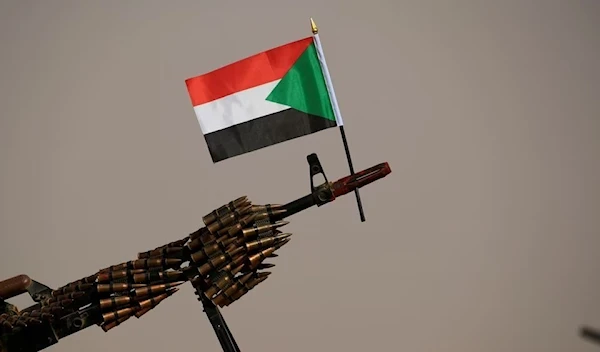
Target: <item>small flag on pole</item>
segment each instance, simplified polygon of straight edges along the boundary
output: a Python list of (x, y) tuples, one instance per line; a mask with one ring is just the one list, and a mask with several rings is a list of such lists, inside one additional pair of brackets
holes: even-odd
[(337, 126), (336, 120), (315, 46), (312, 36), (289, 43), (244, 59), (211, 72), (186, 80), (188, 90), (195, 112), (209, 149), (213, 162), (217, 162), (279, 143)]
[[(311, 18), (311, 27), (313, 35), (251, 56), (202, 75), (187, 79), (186, 83), (189, 95), (212, 159), (214, 163), (293, 139), (335, 127), (339, 127), (351, 175), (354, 173), (343, 122), (320, 41), (316, 25)], [(361, 220), (365, 221), (358, 188), (355, 192)]]
[[(336, 117), (336, 119), (341, 135), (342, 140), (348, 163), (350, 173), (354, 174), (354, 169), (343, 124), (341, 113), (337, 101), (331, 78), (319, 37), (318, 28), (312, 18), (310, 20), (314, 43), (318, 53), (320, 63), (326, 82), (330, 99), (333, 104), (334, 113)], [(361, 222), (366, 222), (365, 217), (360, 196), (359, 189), (355, 188), (355, 194)]]

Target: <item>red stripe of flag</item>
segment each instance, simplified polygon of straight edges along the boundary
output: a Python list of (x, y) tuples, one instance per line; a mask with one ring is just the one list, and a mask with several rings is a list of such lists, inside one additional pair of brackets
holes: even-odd
[(187, 79), (186, 84), (193, 106), (197, 106), (214, 100), (282, 78), (313, 40), (312, 36), (262, 52), (199, 76)]

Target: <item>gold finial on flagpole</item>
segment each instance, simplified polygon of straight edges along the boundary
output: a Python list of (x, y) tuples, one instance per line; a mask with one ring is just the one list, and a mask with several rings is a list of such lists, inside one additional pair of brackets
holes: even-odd
[(314, 35), (318, 34), (318, 30), (317, 26), (314, 21), (312, 17), (310, 20), (311, 22), (311, 26), (312, 32)]

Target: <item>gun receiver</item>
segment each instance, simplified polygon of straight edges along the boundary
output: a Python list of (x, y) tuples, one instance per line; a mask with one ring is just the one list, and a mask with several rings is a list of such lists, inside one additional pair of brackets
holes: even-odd
[[(333, 182), (328, 182), (316, 154), (310, 154), (307, 158), (310, 170), (311, 193), (285, 205), (254, 205), (244, 196), (215, 209), (202, 218), (204, 226), (184, 238), (145, 252), (138, 253), (137, 259), (103, 269), (90, 276), (73, 282), (56, 289), (52, 289), (33, 280), (25, 274), (0, 282), (0, 352), (37, 352), (57, 343), (63, 338), (94, 325), (99, 325), (106, 333), (134, 316), (140, 318), (178, 290), (179, 285), (190, 281), (225, 352), (238, 352), (239, 348), (219, 309), (230, 305), (268, 278), (271, 272), (264, 270), (276, 266), (264, 260), (279, 256), (275, 252), (290, 241), (291, 234), (278, 230), (287, 224), (283, 219), (316, 205), (321, 206), (388, 175), (392, 171), (386, 162)], [(5, 301), (26, 291), (37, 304), (20, 311)], [(321, 173), (326, 182), (315, 187), (313, 178)]]

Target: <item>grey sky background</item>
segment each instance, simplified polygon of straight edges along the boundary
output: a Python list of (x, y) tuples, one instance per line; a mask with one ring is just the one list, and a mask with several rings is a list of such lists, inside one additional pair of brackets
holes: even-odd
[[(267, 49), (310, 35), (309, 17), (316, 19), (344, 119), (356, 170), (388, 160), (394, 173), (361, 190), (367, 221), (361, 224), (352, 194), (324, 207), (295, 215), (286, 229), (295, 235), (274, 262), (273, 276), (223, 312), (244, 352), (261, 351), (560, 352), (598, 351), (598, 347), (577, 337), (580, 323), (600, 327), (600, 157), (600, 1), (507, 0), (503, 1), (452, 1), (258, 0), (252, 1), (0, 0), (0, 279), (23, 273), (54, 288), (93, 273), (98, 269), (135, 258), (136, 254), (182, 237), (201, 226), (201, 215), (243, 194), (257, 204), (289, 202), (310, 192), (306, 154), (317, 152), (330, 180), (346, 176), (348, 170), (338, 130), (329, 130), (213, 165), (189, 100), (183, 80)], [(220, 351), (219, 344), (189, 285), (151, 312), (106, 333), (96, 326), (66, 339), (46, 351)], [(13, 301), (24, 307), (31, 300), (21, 297)]]

